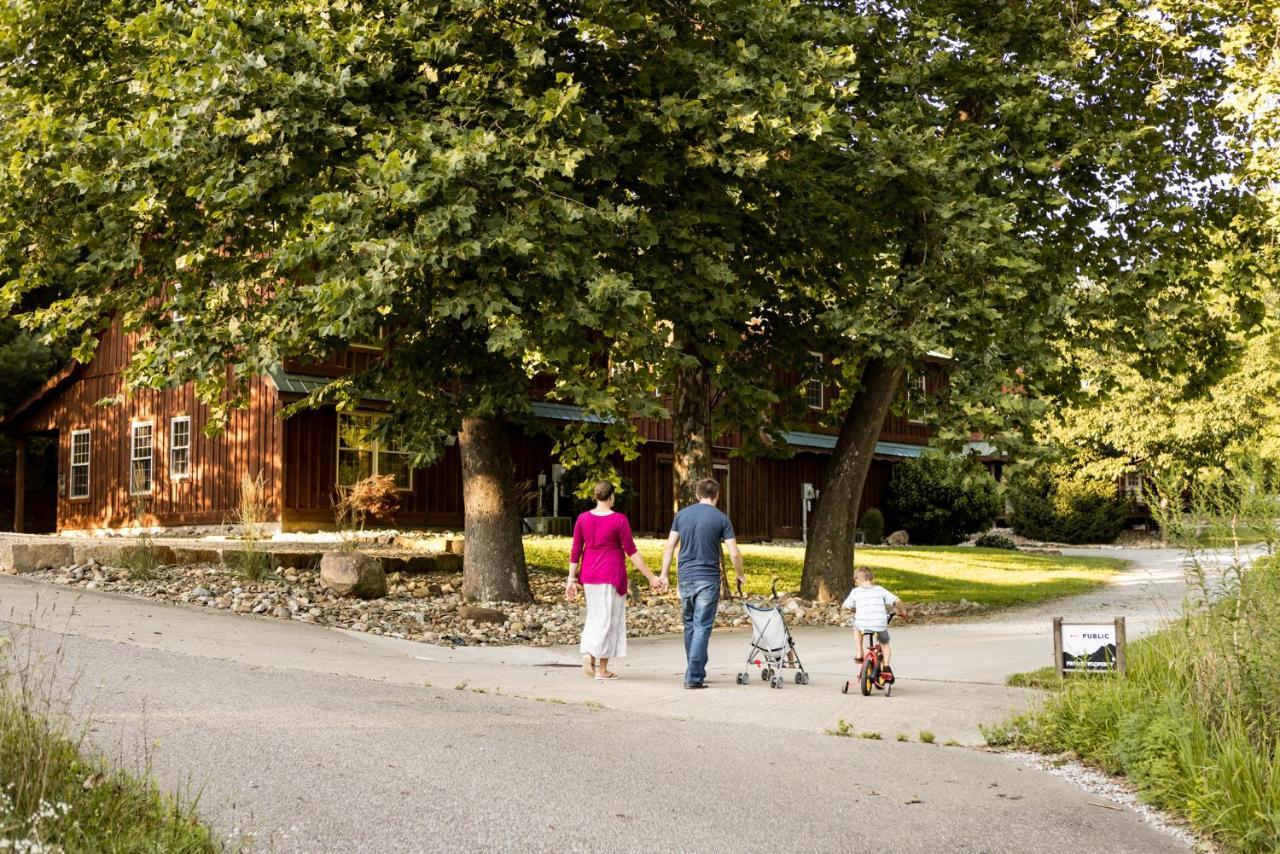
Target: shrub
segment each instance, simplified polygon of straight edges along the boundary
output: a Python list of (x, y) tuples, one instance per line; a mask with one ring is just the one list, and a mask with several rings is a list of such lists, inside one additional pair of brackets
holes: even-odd
[(1010, 480), (1009, 497), (1012, 508), (1011, 524), (1016, 533), (1032, 539), (1073, 544), (1113, 542), (1123, 529), (1130, 510), (1128, 502), (1118, 496), (1115, 483), (1107, 480), (1073, 476), (1059, 468), (1021, 469)]
[(988, 531), (977, 538), (974, 543), (975, 547), (982, 548), (1013, 550), (1017, 550), (1017, 545), (1008, 537), (993, 531)]
[(884, 517), (880, 510), (873, 507), (864, 512), (860, 521), (860, 526), (864, 534), (866, 543), (876, 545), (882, 543), (884, 538), (885, 522)]
[(359, 481), (342, 495), (341, 508), (362, 529), (368, 519), (372, 518), (385, 521), (391, 521), (399, 505), (399, 496), (393, 475), (372, 475)]
[(993, 523), (1001, 507), (1000, 490), (991, 474), (974, 459), (933, 453), (900, 464), (895, 470), (889, 487), (886, 505), (895, 526), (907, 530), (912, 543), (950, 545), (961, 541), (971, 533), (985, 529)]

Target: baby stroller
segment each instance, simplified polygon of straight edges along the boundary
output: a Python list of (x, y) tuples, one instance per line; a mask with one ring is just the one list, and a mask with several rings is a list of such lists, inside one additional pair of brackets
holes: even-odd
[[(809, 684), (809, 678), (795, 650), (793, 639), (787, 627), (782, 611), (779, 606), (775, 578), (772, 585), (772, 602), (759, 604), (744, 601), (744, 606), (752, 624), (752, 639), (747, 661), (748, 666), (755, 665), (762, 668), (760, 677), (776, 689), (780, 689), (784, 683), (783, 669), (793, 669), (797, 671), (794, 677), (796, 684)], [(750, 684), (750, 671), (737, 674), (737, 683), (741, 685)]]

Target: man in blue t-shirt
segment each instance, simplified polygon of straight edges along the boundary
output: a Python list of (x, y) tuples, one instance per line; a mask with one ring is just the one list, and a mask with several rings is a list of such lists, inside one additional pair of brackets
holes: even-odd
[(739, 588), (744, 582), (743, 561), (729, 517), (716, 508), (721, 487), (715, 479), (706, 478), (696, 484), (697, 503), (683, 508), (676, 514), (662, 558), (661, 579), (666, 585), (675, 548), (679, 545), (678, 586), (683, 608), (684, 635), (687, 663), (684, 686), (689, 689), (706, 688), (705, 680), (708, 644), (719, 602), (721, 581), (721, 542), (727, 543)]

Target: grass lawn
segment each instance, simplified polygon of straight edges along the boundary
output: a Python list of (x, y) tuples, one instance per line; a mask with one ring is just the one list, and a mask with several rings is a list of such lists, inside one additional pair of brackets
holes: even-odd
[[(1028, 554), (1005, 550), (950, 547), (858, 548), (854, 564), (874, 569), (878, 582), (899, 596), (907, 603), (954, 602), (964, 599), (991, 607), (1009, 606), (1086, 592), (1102, 584), (1127, 563), (1119, 559)], [(797, 546), (743, 545), (748, 594), (768, 594), (772, 578), (777, 576), (779, 591), (799, 590), (804, 550)], [(532, 569), (565, 574), (571, 540), (567, 538), (530, 538), (525, 541), (526, 555)], [(656, 572), (660, 566), (663, 540), (644, 539), (636, 541), (646, 562)], [(632, 571), (632, 582), (643, 584), (643, 577)]]

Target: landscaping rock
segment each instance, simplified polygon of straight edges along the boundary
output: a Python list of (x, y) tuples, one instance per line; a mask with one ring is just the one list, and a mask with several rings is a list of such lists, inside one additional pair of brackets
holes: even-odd
[[(141, 546), (137, 543), (113, 544), (103, 544), (96, 543), (71, 546), (74, 552), (74, 560), (78, 563), (87, 563), (94, 561), (101, 565), (118, 567), (127, 565), (130, 554)], [(156, 565), (173, 565), (179, 562), (174, 548), (167, 546), (153, 544), (148, 546), (152, 555), (152, 562)]]
[(463, 566), (463, 558), (461, 554), (449, 553), (442, 553), (434, 557), (435, 570), (442, 572), (458, 572), (462, 570)]
[(886, 539), (887, 545), (894, 546), (905, 546), (909, 545), (909, 536), (906, 530), (898, 530), (889, 535)]
[(321, 560), (320, 569), (321, 584), (339, 596), (366, 599), (379, 598), (387, 594), (387, 579), (381, 563), (377, 559), (356, 551), (325, 553)]
[(63, 567), (73, 562), (73, 550), (70, 544), (42, 543), (7, 543), (0, 546), (0, 570), (10, 574), (18, 574), (32, 572), (43, 569)]
[(412, 573), (421, 573), (438, 571), (439, 567), (436, 555), (421, 555), (408, 557), (405, 561), (405, 571)]
[(271, 551), (270, 554), (273, 565), (287, 569), (313, 569), (322, 561), (322, 552), (276, 551)]
[(190, 565), (222, 562), (220, 550), (209, 548), (175, 547), (173, 551), (175, 564)]
[(463, 605), (458, 610), (458, 615), (461, 620), (471, 620), (477, 623), (490, 623), (501, 624), (507, 621), (506, 613), (496, 609), (479, 606)]

